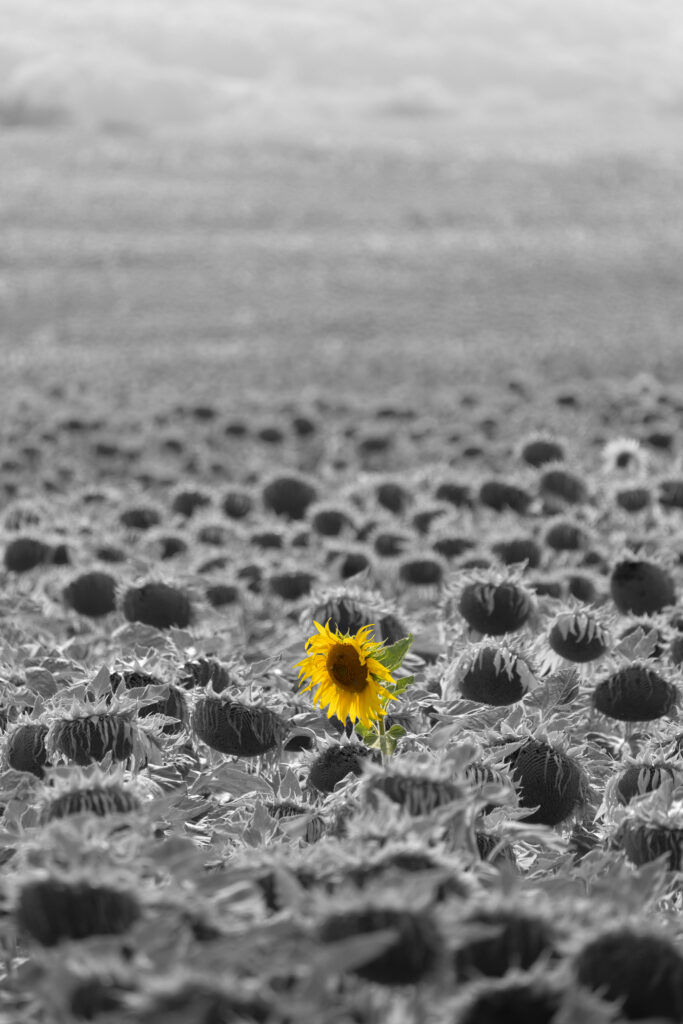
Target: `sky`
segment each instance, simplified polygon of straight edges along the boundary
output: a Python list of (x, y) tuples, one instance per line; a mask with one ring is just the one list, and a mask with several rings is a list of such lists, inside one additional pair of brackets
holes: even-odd
[(675, 147), (683, 131), (683, 6), (676, 0), (401, 0), (201, 0), (181, 4), (149, 0), (0, 0), (0, 122), (6, 130), (44, 119), (79, 124), (91, 131), (126, 130), (142, 132), (235, 133), (325, 141), (417, 140), (435, 147), (546, 149), (548, 153), (611, 147), (630, 149)]

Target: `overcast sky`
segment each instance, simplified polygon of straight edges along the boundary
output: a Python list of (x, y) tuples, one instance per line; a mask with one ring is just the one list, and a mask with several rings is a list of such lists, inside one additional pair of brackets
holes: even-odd
[(613, 146), (669, 148), (683, 135), (683, 6), (676, 0), (329, 0), (201, 0), (185, 5), (153, 0), (0, 0), (0, 104), (34, 110), (49, 108), (94, 131), (120, 124), (144, 131), (251, 132), (259, 136), (338, 137), (355, 140), (418, 138), (434, 146), (537, 147), (554, 151)]

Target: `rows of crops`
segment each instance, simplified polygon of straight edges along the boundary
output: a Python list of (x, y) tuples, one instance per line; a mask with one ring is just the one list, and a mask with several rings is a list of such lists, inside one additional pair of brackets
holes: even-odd
[(4, 565), (0, 595), (0, 804), (0, 1022), (294, 1022), (475, 1024), (683, 1019), (680, 873), (683, 863), (683, 739), (677, 723), (683, 659), (683, 611), (678, 607), (683, 553), (683, 470), (678, 453), (683, 394), (646, 376), (633, 381), (535, 390), (518, 377), (487, 391), (461, 386), (440, 405), (320, 396), (257, 408), (219, 402), (141, 403), (117, 417), (86, 395), (74, 402), (66, 386), (14, 402), (3, 426), (1, 523)]

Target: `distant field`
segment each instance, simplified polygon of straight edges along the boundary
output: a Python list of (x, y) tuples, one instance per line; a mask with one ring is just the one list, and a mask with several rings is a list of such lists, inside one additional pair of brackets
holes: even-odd
[(532, 367), (551, 378), (653, 370), (665, 376), (683, 373), (683, 173), (679, 163), (609, 158), (556, 163), (495, 158), (429, 157), (397, 148), (339, 148), (287, 145), (193, 147), (189, 141), (160, 143), (132, 135), (87, 136), (70, 131), (18, 130), (0, 138), (2, 185), (0, 196), (0, 330), (7, 371), (80, 366), (83, 374), (144, 382), (161, 372), (166, 380), (189, 366), (197, 383), (212, 380), (221, 366), (221, 388), (284, 388), (304, 382), (362, 388), (370, 373), (383, 385), (413, 377), (418, 387), (436, 387), (464, 374), (482, 381), (516, 368)]

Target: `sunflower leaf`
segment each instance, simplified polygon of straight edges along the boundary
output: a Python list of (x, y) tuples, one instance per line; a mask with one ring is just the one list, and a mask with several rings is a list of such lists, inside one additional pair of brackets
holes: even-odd
[(396, 737), (387, 732), (380, 737), (377, 745), (385, 756), (391, 756), (395, 751), (398, 741)]
[(407, 688), (415, 682), (415, 675), (408, 675), (410, 676), (402, 677), (392, 684), (386, 684), (385, 688), (391, 693), (392, 697), (396, 697), (403, 693)]
[(405, 656), (412, 645), (414, 638), (412, 632), (406, 637), (376, 653), (373, 657), (391, 672), (399, 668)]

